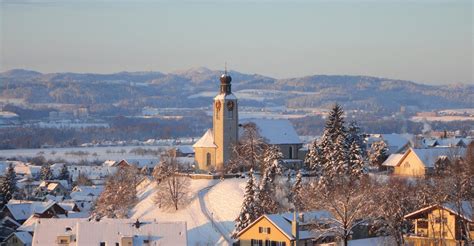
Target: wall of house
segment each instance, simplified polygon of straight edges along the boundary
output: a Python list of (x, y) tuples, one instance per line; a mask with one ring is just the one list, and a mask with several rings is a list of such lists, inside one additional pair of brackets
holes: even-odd
[[(300, 144), (279, 144), (275, 146), (278, 146), (284, 157), (284, 159), (295, 159), (299, 159), (298, 150), (303, 146)], [(290, 157), (290, 146), (292, 150), (291, 158)]]
[(12, 236), (7, 240), (6, 241), (6, 245), (13, 246), (24, 246), (24, 244), (14, 235)]
[(410, 151), (405, 158), (402, 159), (400, 165), (395, 167), (394, 169), (394, 173), (395, 175), (408, 176), (424, 176), (425, 174), (425, 167), (421, 160), (414, 153)]
[(456, 217), (448, 211), (441, 209), (434, 209), (429, 213), (427, 218), (428, 226), (427, 228), (421, 228), (418, 226), (423, 219), (417, 219), (415, 222), (415, 230), (416, 234), (426, 236), (424, 237), (437, 238), (452, 239), (456, 239)]
[[(214, 148), (195, 148), (195, 160), (197, 163), (199, 169), (204, 170), (210, 170), (215, 167), (216, 155), (216, 149)], [(208, 166), (207, 163), (207, 153), (210, 153), (211, 155), (211, 165)]]
[[(290, 240), (280, 231), (269, 221), (264, 217), (263, 218), (246, 231), (240, 235), (239, 239), (241, 246), (251, 246), (251, 239), (258, 240), (262, 240), (263, 245), (265, 245), (265, 240), (272, 241), (285, 242), (286, 246), (290, 246)], [(270, 228), (270, 233), (268, 234), (259, 232), (259, 227)]]

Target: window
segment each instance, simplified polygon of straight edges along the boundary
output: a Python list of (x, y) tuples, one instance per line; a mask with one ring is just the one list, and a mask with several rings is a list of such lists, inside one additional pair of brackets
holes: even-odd
[(69, 242), (65, 239), (60, 239), (60, 242), (58, 243), (62, 244), (66, 244)]
[(106, 246), (106, 243), (104, 242), (100, 242), (100, 246)]
[(420, 228), (428, 228), (428, 222), (425, 220), (417, 220), (417, 227)]
[(149, 244), (151, 242), (147, 239), (144, 239), (143, 242), (145, 244)]
[(293, 147), (290, 146), (289, 149), (289, 159), (293, 159)]
[(211, 165), (211, 155), (212, 154), (208, 153), (206, 155), (206, 165), (209, 166)]
[(121, 245), (117, 242), (116, 241), (115, 246), (119, 246)]
[(270, 234), (270, 228), (268, 227), (259, 227), (259, 233), (266, 234)]
[(251, 239), (251, 246), (263, 246), (263, 244), (262, 240), (259, 240)]
[(446, 224), (447, 222), (447, 218), (443, 217), (436, 217), (435, 219), (435, 223), (439, 224), (440, 223)]

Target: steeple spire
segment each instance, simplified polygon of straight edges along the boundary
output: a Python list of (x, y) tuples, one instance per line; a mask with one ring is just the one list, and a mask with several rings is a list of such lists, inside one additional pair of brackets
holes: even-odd
[(231, 80), (232, 80), (231, 76), (227, 74), (227, 62), (225, 62), (225, 67), (224, 74), (221, 75), (220, 80), (221, 84), (220, 89), (220, 93), (223, 94), (231, 94)]

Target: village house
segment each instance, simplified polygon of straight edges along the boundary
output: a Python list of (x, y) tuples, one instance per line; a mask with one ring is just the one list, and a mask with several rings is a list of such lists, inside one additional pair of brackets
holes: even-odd
[(95, 201), (100, 195), (102, 192), (104, 188), (104, 186), (97, 186), (93, 185), (95, 186), (75, 186), (70, 194), (71, 199), (77, 204), (78, 208), (82, 211), (89, 211)]
[(60, 182), (62, 181), (51, 181), (47, 180), (49, 181), (43, 181), (39, 184), (38, 189), (44, 194), (48, 194), (54, 196), (65, 196), (69, 194), (67, 187), (65, 187), (65, 185), (69, 186), (66, 181)]
[(401, 153), (402, 152), (406, 151), (409, 147), (413, 147), (414, 145), (415, 139), (414, 135), (410, 134), (401, 134), (394, 133), (390, 134), (374, 134), (370, 135), (367, 139), (367, 149), (371, 147), (372, 143), (382, 141), (387, 145), (387, 154)]
[(392, 156), (382, 165), (393, 167), (393, 175), (418, 177), (422, 177), (426, 175), (434, 174), (437, 168), (443, 168), (453, 163), (464, 155), (465, 149), (461, 148), (433, 148), (421, 149), (409, 148), (402, 156), (398, 155)]
[(6, 245), (11, 246), (31, 246), (32, 244), (32, 236), (30, 233), (22, 231), (18, 231), (9, 235), (5, 240)]
[(10, 200), (0, 211), (0, 217), (9, 217), (13, 219), (18, 223), (21, 224), (27, 220), (31, 215), (36, 214), (42, 218), (49, 218), (56, 217), (60, 215), (66, 215), (67, 211), (63, 208), (53, 201), (42, 202), (34, 201), (14, 200)]
[(447, 246), (462, 245), (466, 235), (468, 235), (471, 240), (474, 238), (474, 221), (472, 205), (470, 202), (464, 201), (458, 207), (453, 204), (434, 205), (426, 207), (406, 215), (405, 218), (413, 223), (414, 227), (414, 233), (410, 234), (405, 237), (406, 241), (412, 245), (417, 246), (430, 245), (445, 245)]
[(296, 213), (272, 214), (266, 214), (261, 216), (237, 234), (238, 242), (240, 246), (252, 246), (257, 245), (261, 246), (265, 245), (278, 246), (308, 246), (320, 243), (324, 243), (333, 242), (335, 238), (330, 235), (323, 235), (311, 229), (315, 226), (321, 226), (328, 223), (328, 222), (332, 216), (328, 211), (315, 211), (311, 212), (307, 212), (296, 215)]
[(33, 233), (32, 246), (69, 245), (95, 245), (99, 246), (114, 245), (177, 245), (187, 245), (187, 230), (185, 222), (167, 222), (145, 221), (141, 222), (137, 220), (127, 219), (103, 219), (99, 221), (86, 219), (40, 219), (37, 223)]

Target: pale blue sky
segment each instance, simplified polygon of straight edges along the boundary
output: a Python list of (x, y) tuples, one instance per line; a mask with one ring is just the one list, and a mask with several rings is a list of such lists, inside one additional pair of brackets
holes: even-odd
[(0, 70), (23, 68), (47, 72), (92, 72), (105, 73), (123, 71), (157, 71), (168, 72), (201, 66), (222, 70), (225, 60), (231, 69), (247, 73), (255, 73), (281, 78), (318, 74), (338, 74), (367, 75), (410, 80), (433, 84), (450, 83), (473, 83), (473, 10), (472, 1), (385, 0), (375, 1), (340, 0), (334, 1), (195, 1), (115, 1), (107, 0), (93, 1), (65, 0), (61, 1), (33, 0), (27, 1), (1, 0), (1, 39)]

